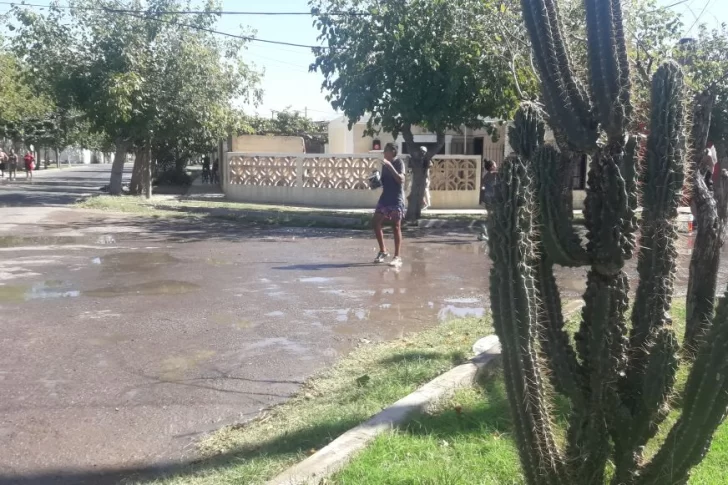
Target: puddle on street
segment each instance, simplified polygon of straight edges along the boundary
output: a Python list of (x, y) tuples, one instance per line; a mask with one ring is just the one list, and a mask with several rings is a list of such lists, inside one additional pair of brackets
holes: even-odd
[(101, 265), (103, 270), (111, 274), (126, 273), (133, 273), (153, 271), (163, 267), (173, 265), (181, 262), (181, 260), (166, 252), (143, 252), (128, 252), (114, 253), (92, 259), (92, 264)]
[(81, 292), (68, 287), (67, 283), (55, 280), (50, 280), (28, 285), (8, 285), (0, 286), (0, 303), (21, 303), (27, 301), (66, 298), (74, 298), (80, 296)]
[(177, 381), (183, 379), (188, 371), (192, 370), (199, 366), (202, 362), (208, 360), (216, 354), (216, 351), (206, 350), (199, 350), (187, 355), (178, 355), (166, 358), (161, 362), (159, 378), (165, 381)]
[(161, 280), (132, 285), (122, 286), (112, 286), (83, 292), (84, 296), (100, 298), (110, 298), (127, 296), (132, 295), (151, 296), (166, 295), (177, 295), (190, 293), (199, 289), (199, 285), (187, 282), (171, 280)]
[(333, 283), (338, 278), (326, 278), (322, 276), (312, 276), (308, 278), (298, 278), (299, 283), (315, 283), (320, 284), (329, 283)]
[(44, 235), (32, 236), (20, 236), (0, 235), (0, 248), (16, 248), (34, 246), (58, 246), (82, 244), (109, 245), (117, 243), (113, 236), (107, 235), (61, 236)]
[(452, 305), (445, 305), (438, 311), (438, 321), (445, 322), (450, 319), (459, 318), (483, 318), (485, 311), (485, 307), (464, 307)]
[(262, 351), (269, 352), (271, 348), (278, 348), (286, 353), (305, 354), (310, 353), (310, 349), (307, 347), (289, 339), (281, 337), (272, 337), (268, 338), (262, 338), (253, 343), (246, 345), (243, 350), (244, 355), (249, 356), (250, 352), (260, 352)]
[(64, 245), (79, 244), (83, 238), (64, 236), (6, 236), (0, 236), (0, 248), (9, 248), (31, 246)]

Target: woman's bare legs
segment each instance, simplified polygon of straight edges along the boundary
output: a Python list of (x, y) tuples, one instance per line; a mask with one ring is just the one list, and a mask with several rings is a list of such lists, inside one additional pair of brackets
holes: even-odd
[(386, 250), (384, 242), (383, 226), (384, 216), (379, 213), (375, 213), (372, 222), (373, 228), (379, 247), (380, 253), (386, 253)]
[(401, 223), (401, 219), (397, 219), (399, 220), (394, 221), (394, 234), (395, 252), (394, 257), (399, 257), (400, 253), (402, 240)]

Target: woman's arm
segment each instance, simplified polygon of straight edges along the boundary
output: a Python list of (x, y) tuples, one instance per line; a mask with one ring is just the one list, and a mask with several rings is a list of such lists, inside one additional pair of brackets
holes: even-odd
[(387, 161), (389, 160), (384, 160), (384, 164), (393, 174), (395, 179), (400, 185), (404, 183), (405, 177), (403, 168), (403, 164), (401, 162), (398, 164), (401, 171), (398, 170), (393, 164), (394, 163)]

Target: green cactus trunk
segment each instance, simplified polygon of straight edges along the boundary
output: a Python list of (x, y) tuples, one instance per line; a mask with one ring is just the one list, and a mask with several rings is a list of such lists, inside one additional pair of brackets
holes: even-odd
[[(504, 373), (524, 475), (528, 484), (600, 484), (606, 481), (608, 464), (613, 462), (612, 484), (685, 483), (691, 468), (701, 460), (728, 407), (728, 303), (723, 298), (705, 343), (696, 349), (696, 360), (686, 386), (682, 415), (653, 459), (647, 462), (642, 455), (646, 443), (654, 437), (667, 414), (677, 371), (679, 346), (669, 317), (676, 265), (676, 216), (686, 175), (686, 121), (683, 74), (674, 62), (661, 66), (653, 78), (650, 134), (643, 169), (639, 168), (637, 138), (625, 132), (631, 110), (629, 73), (619, 0), (585, 0), (590, 64), (590, 95), (574, 75), (561, 30), (555, 0), (522, 0), (524, 19), (530, 35), (541, 80), (544, 104), (561, 150), (543, 143), (543, 125), (538, 108), (529, 104), (521, 107), (509, 135), (516, 154), (501, 166), (495, 208), (490, 219), (491, 297), (495, 327), (503, 348)], [(581, 325), (573, 348), (565, 328), (560, 295), (553, 271), (554, 265), (589, 266)], [(572, 226), (570, 209), (564, 199), (563, 172), (572, 151), (582, 150), (591, 156), (585, 212), (587, 231), (586, 246)], [(623, 269), (636, 247), (638, 187), (643, 188), (638, 263), (639, 282), (633, 306), (631, 330), (627, 324), (629, 281)], [(554, 438), (550, 387), (569, 400), (572, 408), (563, 449)], [(605, 143), (597, 143), (601, 132)]]

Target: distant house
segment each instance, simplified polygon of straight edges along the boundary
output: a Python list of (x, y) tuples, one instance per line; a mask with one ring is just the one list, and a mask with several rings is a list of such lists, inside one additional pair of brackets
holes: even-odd
[[(492, 136), (484, 128), (474, 130), (463, 127), (460, 131), (451, 130), (445, 134), (445, 144), (440, 153), (448, 155), (480, 155), (499, 164), (512, 150), (508, 142), (507, 130), (509, 123), (504, 123), (494, 119), (487, 119), (484, 121), (493, 123), (497, 131), (497, 140), (493, 141)], [(327, 154), (354, 154), (380, 151), (386, 143), (395, 142), (401, 154), (406, 154), (408, 149), (401, 134), (396, 139), (390, 134), (381, 132), (374, 136), (364, 135), (368, 118), (361, 119), (349, 129), (347, 118), (343, 116), (330, 121), (328, 125), (328, 139)], [(586, 157), (575, 168), (572, 181), (572, 187), (574, 191), (575, 207), (580, 207), (583, 202), (587, 170)], [(416, 126), (414, 130), (414, 140), (418, 145), (429, 147), (436, 143), (436, 135)], [(547, 129), (546, 142), (554, 142), (553, 133)]]
[[(381, 151), (386, 143), (395, 142), (401, 154), (407, 154), (408, 149), (401, 134), (396, 139), (389, 133), (381, 132), (374, 136), (365, 135), (368, 118), (361, 119), (349, 129), (347, 118), (343, 116), (330, 121), (328, 125), (328, 142), (327, 153), (336, 154), (355, 154)], [(505, 153), (506, 131), (504, 126), (495, 126), (498, 133), (497, 141), (493, 141), (491, 135), (484, 129), (473, 130), (465, 128), (460, 132), (454, 130), (448, 131), (445, 135), (445, 143), (439, 154), (454, 155), (480, 155), (498, 162), (502, 161)], [(429, 147), (434, 146), (436, 142), (436, 135), (419, 127), (413, 127), (414, 141), (419, 145)], [(498, 120), (486, 120), (496, 123)]]

